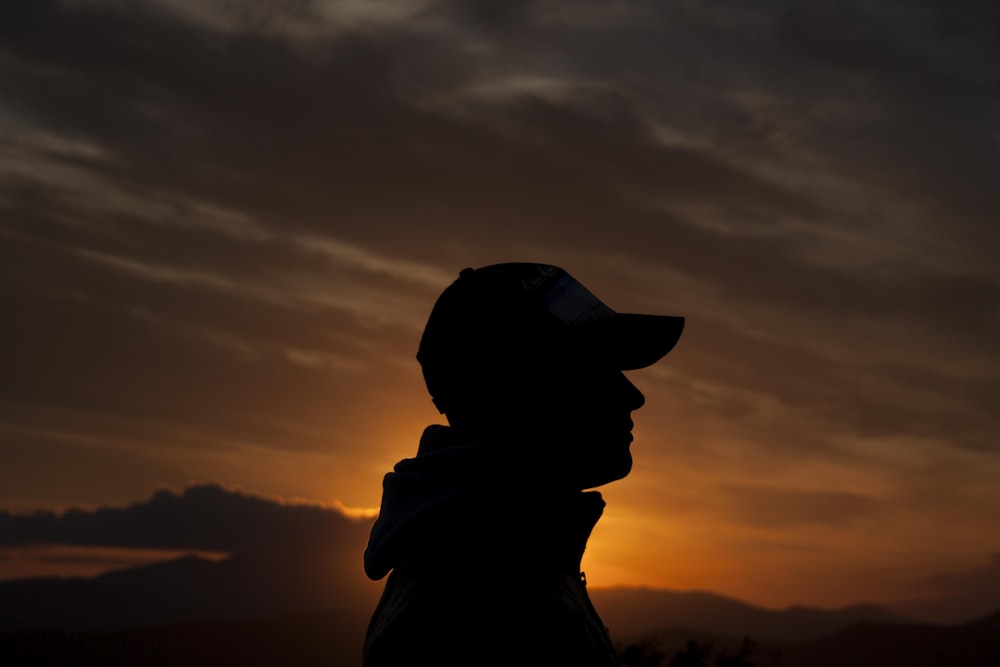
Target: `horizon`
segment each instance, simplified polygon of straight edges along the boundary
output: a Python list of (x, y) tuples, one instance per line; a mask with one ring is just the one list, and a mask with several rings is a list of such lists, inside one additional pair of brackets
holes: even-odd
[[(0, 308), (0, 522), (44, 512), (140, 508), (164, 488), (180, 500), (200, 483), (245, 508), (323, 507), (349, 522), (378, 510), (383, 475), (415, 452), (423, 427), (443, 421), (428, 397), (414, 353), (436, 297), (463, 269), (507, 260), (558, 264), (616, 311), (685, 316), (687, 327), (676, 348), (652, 367), (627, 374), (647, 400), (634, 414), (633, 471), (627, 478), (599, 488), (608, 504), (584, 555), (591, 586), (712, 591), (770, 609), (941, 597), (1000, 608), (1000, 418), (995, 397), (1000, 386), (1000, 193), (992, 182), (1000, 171), (995, 34), (1000, 6), (853, 0), (822, 7), (780, 0), (724, 4), (539, 0), (511, 3), (410, 0), (260, 3), (247, 0), (7, 0), (0, 16)], [(181, 554), (194, 539), (178, 526), (161, 544), (136, 525), (116, 537), (53, 535), (37, 555), (0, 530), (0, 580), (28, 571), (79, 572), (152, 558), (151, 547)], [(230, 536), (221, 525), (190, 550), (214, 555)], [(298, 536), (304, 559), (331, 547)]]
[[(272, 573), (280, 578), (288, 563), (297, 563), (317, 585), (326, 581), (330, 610), (370, 611), (385, 580), (371, 582), (364, 575), (360, 558), (374, 517), (366, 517), (333, 503), (255, 495), (238, 488), (227, 488), (216, 484), (198, 483), (177, 491), (162, 486), (146, 500), (124, 506), (21, 513), (0, 512), (0, 565), (0, 584), (48, 579), (85, 580), (194, 558), (209, 563), (224, 563), (233, 559), (255, 561), (263, 557), (261, 574)], [(830, 605), (794, 601), (774, 604), (745, 599), (722, 590), (614, 583), (603, 585), (588, 574), (590, 591), (597, 594), (624, 591), (711, 597), (770, 612), (820, 611), (835, 612), (870, 606), (912, 623), (962, 624), (1000, 612), (997, 597), (967, 590), (966, 597), (944, 594), (898, 599), (866, 598)], [(165, 548), (162, 544), (185, 543), (185, 548)], [(589, 571), (586, 554), (582, 569)]]

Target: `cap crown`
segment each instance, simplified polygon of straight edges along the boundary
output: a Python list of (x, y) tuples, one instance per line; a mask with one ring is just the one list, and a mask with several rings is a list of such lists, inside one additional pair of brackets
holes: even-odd
[(570, 364), (596, 363), (620, 370), (642, 368), (656, 362), (674, 346), (683, 328), (684, 318), (652, 315), (618, 314), (561, 268), (547, 264), (507, 263), (460, 271), (460, 277), (442, 293), (431, 312), (417, 354), (429, 390), (439, 409), (446, 412), (446, 404), (460, 393), (475, 388), (489, 387), (516, 378), (540, 378)]

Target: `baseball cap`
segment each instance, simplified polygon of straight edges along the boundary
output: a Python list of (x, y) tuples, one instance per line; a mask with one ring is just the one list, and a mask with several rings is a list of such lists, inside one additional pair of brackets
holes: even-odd
[(417, 354), (429, 392), (439, 410), (446, 413), (449, 398), (498, 374), (556, 356), (586, 363), (595, 362), (621, 370), (635, 370), (653, 365), (675, 346), (684, 327), (684, 317), (615, 312), (561, 267), (534, 263), (505, 263), (462, 270), (457, 280), (442, 292), (428, 319)]

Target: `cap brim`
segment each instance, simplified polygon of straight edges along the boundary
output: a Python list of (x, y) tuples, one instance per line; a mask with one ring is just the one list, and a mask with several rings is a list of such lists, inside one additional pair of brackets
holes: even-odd
[(622, 370), (634, 370), (650, 366), (658, 361), (671, 351), (677, 343), (683, 330), (685, 321), (684, 317), (618, 313), (611, 318), (590, 322), (580, 327), (580, 334), (586, 339), (588, 347), (599, 351), (600, 355)]

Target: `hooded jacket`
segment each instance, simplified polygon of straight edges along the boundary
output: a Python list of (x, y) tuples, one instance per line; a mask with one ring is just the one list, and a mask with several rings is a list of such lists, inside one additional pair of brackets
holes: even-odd
[(365, 572), (374, 581), (390, 575), (367, 630), (363, 663), (365, 667), (396, 667), (402, 665), (551, 665), (608, 667), (618, 663), (607, 631), (589, 600), (580, 566), (587, 540), (605, 505), (599, 493), (554, 488), (552, 479), (525, 470), (524, 461), (507, 445), (456, 442), (450, 427), (432, 426), (425, 430), (416, 458), (400, 461), (384, 479), (382, 505), (364, 556)]

